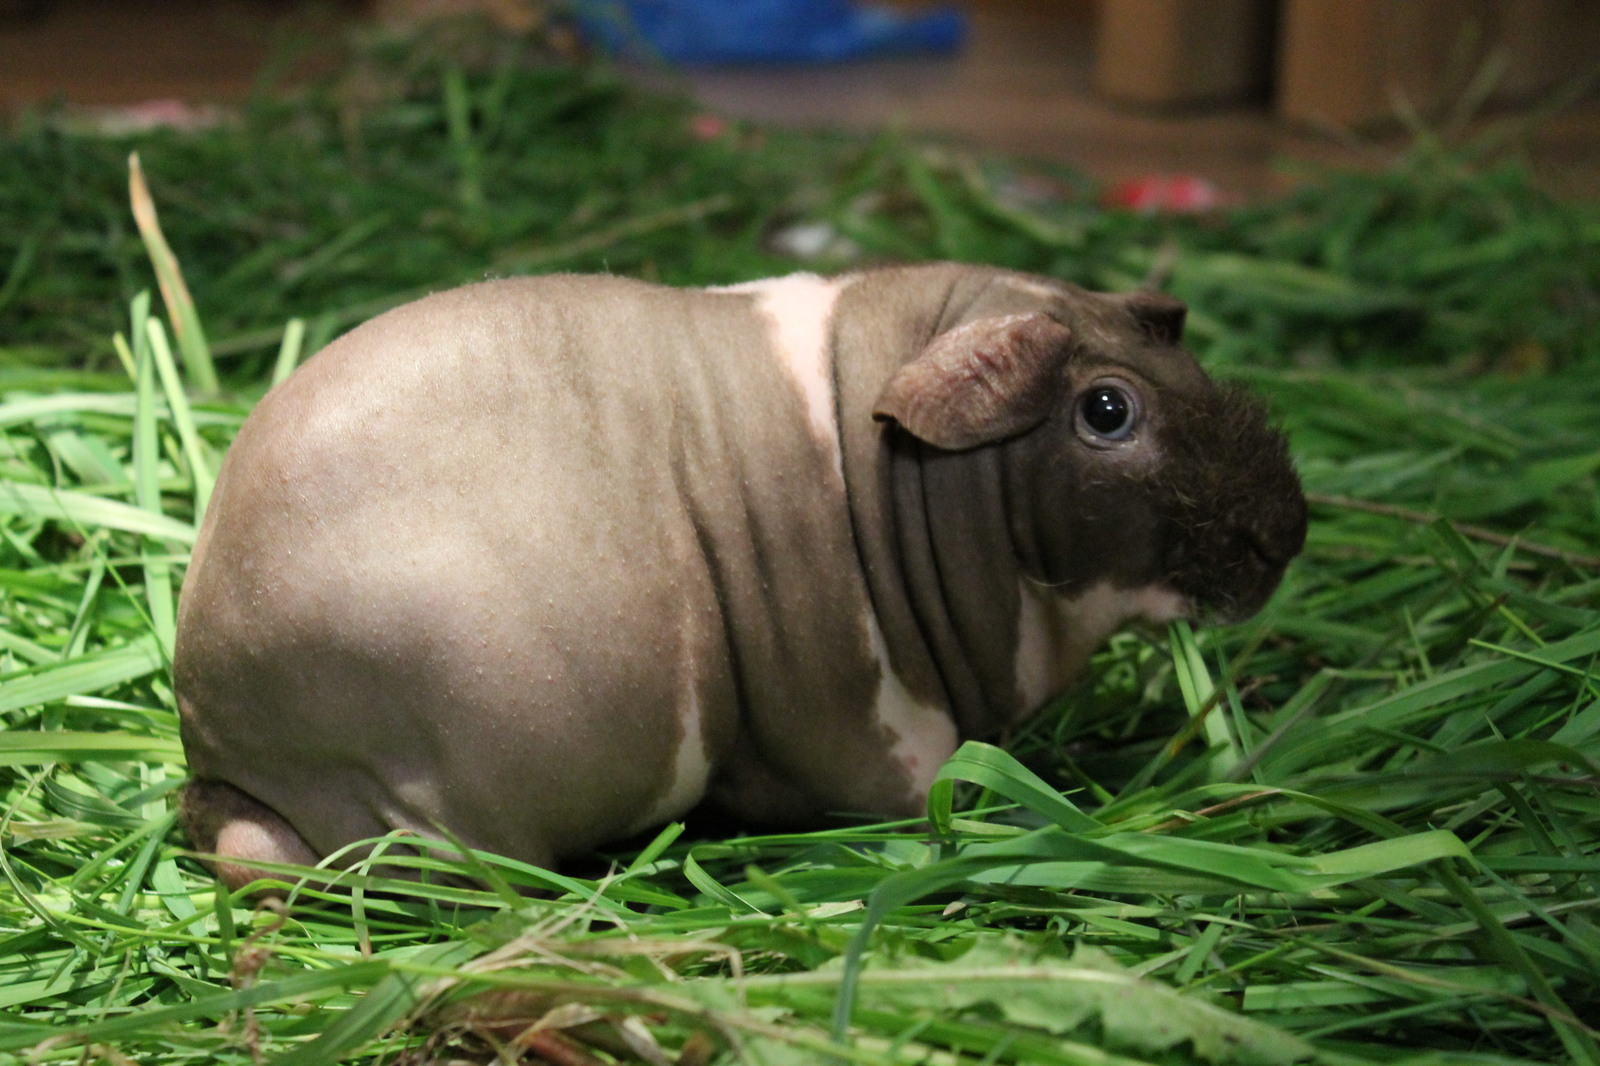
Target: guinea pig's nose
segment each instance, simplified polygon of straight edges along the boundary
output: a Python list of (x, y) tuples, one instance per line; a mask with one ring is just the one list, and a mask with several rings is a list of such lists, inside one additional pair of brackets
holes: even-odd
[(1308, 528), (1308, 514), (1305, 502), (1302, 496), (1291, 506), (1287, 506), (1255, 523), (1250, 531), (1252, 550), (1277, 568), (1282, 569), (1303, 550)]
[(1252, 531), (1242, 531), (1234, 536), (1234, 554), (1239, 558), (1255, 564), (1267, 571), (1284, 568), (1293, 556), (1293, 551), (1281, 551), (1277, 539), (1270, 539)]

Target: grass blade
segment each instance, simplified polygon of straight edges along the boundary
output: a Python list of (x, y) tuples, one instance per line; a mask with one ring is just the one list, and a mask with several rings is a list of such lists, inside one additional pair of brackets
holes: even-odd
[(129, 195), (136, 224), (157, 277), (164, 303), (173, 322), (191, 385), (197, 392), (208, 395), (216, 393), (220, 385), (196, 308), (177, 260), (161, 230), (154, 202), (144, 178), (137, 151), (128, 157)]

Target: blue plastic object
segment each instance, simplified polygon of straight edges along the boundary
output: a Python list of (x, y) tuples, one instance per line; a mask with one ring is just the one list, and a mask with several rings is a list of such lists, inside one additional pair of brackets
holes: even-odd
[(874, 55), (913, 52), (951, 53), (965, 41), (965, 13), (952, 5), (914, 14), (836, 0), (592, 0), (575, 5), (585, 31), (599, 46), (617, 53), (654, 55), (679, 64), (784, 64), (837, 62)]

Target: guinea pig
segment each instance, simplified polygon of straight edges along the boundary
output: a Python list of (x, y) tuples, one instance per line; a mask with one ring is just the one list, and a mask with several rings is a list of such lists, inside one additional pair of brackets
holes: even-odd
[(1208, 378), (1180, 344), (1186, 308), (1159, 293), (1096, 294), (1050, 279), (976, 266), (937, 264), (684, 291), (613, 277), (559, 276), (492, 281), (436, 294), (382, 315), (333, 342), (268, 394), (245, 422), (222, 467), (182, 590), (174, 672), (184, 742), (193, 776), (181, 806), (188, 833), (230, 887), (255, 879), (260, 861), (311, 863), (353, 842), (401, 828), (546, 866), (681, 816), (705, 797), (752, 826), (800, 825), (832, 811), (916, 817), (937, 769), (963, 739), (990, 737), (1060, 694), (1107, 636), (1130, 621), (1242, 620), (1266, 602), (1305, 540), (1306, 503), (1284, 441), (1257, 400)]

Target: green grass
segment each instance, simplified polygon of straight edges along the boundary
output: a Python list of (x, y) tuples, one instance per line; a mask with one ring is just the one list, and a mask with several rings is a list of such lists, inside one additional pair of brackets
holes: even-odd
[[(106, 142), (25, 120), (0, 149), (0, 825), (0, 1062), (419, 1062), (580, 1045), (601, 1061), (943, 1063), (1600, 1062), (1600, 209), (1551, 201), (1517, 165), (1424, 143), (1385, 172), (1316, 174), (1291, 198), (1198, 220), (1102, 212), (1078, 175), (887, 138), (863, 142), (743, 128), (701, 141), (682, 103), (636, 95), (607, 73), (542, 64), (473, 70), (406, 52), (367, 60), (405, 91), (362, 110), (332, 94), (254, 106), (231, 128)], [(946, 767), (924, 827), (847, 825), (804, 834), (729, 838), (676, 826), (564, 875), (441, 848), (408, 861), (476, 877), (481, 890), (349, 874), (331, 886), (302, 886), (286, 915), (219, 892), (175, 833), (171, 800), (184, 775), (168, 674), (175, 593), (219, 456), (265, 384), (339, 329), (410, 294), (493, 272), (605, 269), (688, 284), (933, 255), (990, 261), (1118, 288), (1155, 276), (1193, 305), (1191, 342), (1204, 359), (1263, 391), (1281, 413), (1315, 504), (1309, 547), (1266, 612), (1236, 629), (1115, 638), (1080, 689), (999, 747), (968, 745)], [(177, 297), (172, 264), (129, 209), (127, 152), (135, 148), (197, 311)], [(774, 249), (771, 234), (796, 221), (827, 221), (843, 239), (823, 262), (798, 264)]]

